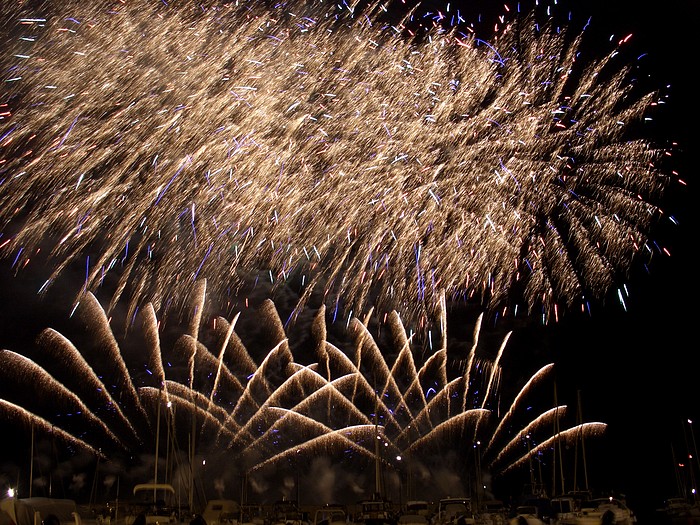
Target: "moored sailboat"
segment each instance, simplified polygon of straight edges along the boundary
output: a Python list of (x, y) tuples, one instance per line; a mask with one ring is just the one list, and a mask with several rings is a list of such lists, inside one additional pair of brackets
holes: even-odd
[[(574, 448), (575, 456), (574, 460), (573, 489), (567, 492), (564, 488), (563, 466), (561, 456), (561, 443), (557, 441), (557, 450), (561, 475), (561, 493), (550, 500), (551, 525), (631, 525), (637, 522), (635, 514), (627, 505), (625, 499), (613, 496), (593, 497), (592, 492), (589, 487), (587, 464), (587, 457), (585, 449), (585, 438), (582, 428), (582, 417), (580, 390), (577, 394), (577, 424), (581, 430), (578, 434)], [(578, 470), (579, 452), (581, 460), (583, 475), (583, 487), (579, 487)], [(554, 423), (558, 425), (557, 418)]]

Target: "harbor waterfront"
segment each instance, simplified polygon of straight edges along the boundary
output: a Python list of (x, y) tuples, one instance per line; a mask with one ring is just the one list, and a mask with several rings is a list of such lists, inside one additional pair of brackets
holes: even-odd
[[(593, 499), (579, 507), (562, 512), (551, 507), (525, 499), (515, 506), (506, 505), (499, 500), (490, 500), (480, 504), (468, 497), (447, 497), (435, 502), (416, 500), (399, 503), (391, 503), (376, 496), (371, 499), (348, 504), (304, 504), (285, 499), (265, 504), (239, 504), (236, 500), (224, 499), (209, 500), (201, 513), (185, 510), (165, 500), (154, 499), (149, 508), (128, 503), (97, 505), (79, 505), (73, 500), (37, 497), (24, 498), (7, 497), (1, 501), (0, 512), (3, 524), (32, 525), (131, 525), (140, 523), (166, 525), (374, 525), (397, 525), (401, 524), (444, 525), (470, 524), (475, 525), (594, 525), (646, 523), (664, 525), (694, 525), (700, 522), (700, 514), (697, 510), (680, 513), (676, 510), (660, 509), (653, 515), (641, 519), (621, 500), (611, 497), (598, 500)], [(379, 501), (386, 501), (386, 514), (381, 516), (366, 510)], [(681, 504), (677, 497), (668, 503), (674, 507)], [(415, 510), (416, 503), (421, 505), (420, 512)]]

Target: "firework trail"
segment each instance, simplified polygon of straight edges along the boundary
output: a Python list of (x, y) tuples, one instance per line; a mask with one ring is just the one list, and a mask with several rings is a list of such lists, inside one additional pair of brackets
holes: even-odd
[(204, 278), (223, 303), (246, 291), (249, 280), (264, 279), (273, 287), (289, 284), (300, 292), (299, 308), (318, 294), (329, 307), (352, 317), (374, 306), (380, 314), (399, 309), (407, 322), (422, 327), (435, 319), (441, 298), (479, 301), (491, 308), (510, 307), (549, 317), (602, 298), (627, 278), (635, 262), (648, 260), (658, 249), (650, 238), (650, 228), (663, 216), (659, 201), (670, 179), (657, 164), (664, 152), (636, 135), (657, 100), (655, 92), (636, 96), (627, 80), (628, 69), (616, 61), (617, 48), (601, 60), (586, 64), (579, 52), (583, 39), (521, 14), (486, 41), (458, 30), (434, 30), (424, 39), (406, 39), (407, 25), (378, 23), (381, 6), (371, 6), (362, 12), (343, 7), (293, 3), (266, 8), (246, 1), (210, 6), (138, 0), (126, 2), (48, 2), (33, 10), (23, 2), (2, 3), (2, 119), (0, 126), (2, 253), (19, 270), (38, 258), (51, 262), (46, 287), (70, 267), (84, 273), (83, 294), (109, 281), (115, 290), (110, 310), (125, 295), (133, 312), (148, 302), (158, 311), (187, 302), (182, 285)]
[[(202, 340), (211, 329), (212, 350), (197, 340), (183, 345), (179, 337), (169, 349), (153, 333), (153, 309), (142, 309), (144, 339), (150, 345), (131, 354), (125, 346), (117, 346), (110, 355), (116, 362), (97, 377), (92, 363), (105, 363), (103, 352), (98, 346), (81, 352), (66, 337), (47, 329), (35, 340), (41, 349), (35, 362), (10, 350), (0, 351), (3, 363), (0, 387), (0, 419), (21, 416), (19, 428), (38, 424), (38, 429), (59, 428), (55, 435), (72, 447), (99, 452), (114, 462), (158, 449), (154, 432), (162, 417), (168, 430), (167, 447), (176, 458), (192, 438), (193, 418), (196, 423), (197, 454), (224, 471), (264, 478), (309, 464), (321, 455), (355, 476), (374, 471), (375, 441), (380, 437), (386, 449), (380, 461), (394, 470), (397, 455), (432, 475), (429, 485), (436, 485), (439, 468), (451, 468), (459, 479), (472, 467), (471, 445), (497, 432), (505, 445), (484, 448), (484, 465), (497, 465), (493, 473), (514, 471), (535, 453), (542, 457), (550, 445), (528, 449), (532, 444), (551, 443), (555, 420), (565, 413), (545, 402), (543, 412), (516, 409), (547, 380), (551, 365), (539, 370), (519, 392), (505, 418), (499, 423), (497, 414), (501, 396), (492, 385), (494, 376), (501, 373), (498, 361), (484, 357), (478, 340), (469, 351), (473, 369), (466, 373), (462, 364), (466, 356), (454, 354), (447, 347), (419, 362), (395, 312), (394, 327), (405, 335), (393, 338), (394, 349), (378, 344), (364, 324), (354, 318), (345, 350), (319, 338), (312, 364), (302, 364), (286, 343), (286, 335), (263, 355), (254, 355), (237, 341), (230, 327), (201, 316), (205, 295), (201, 286), (192, 309), (200, 324)], [(103, 342), (105, 312), (90, 292), (78, 307), (77, 316), (85, 331)], [(268, 301), (255, 315), (273, 326), (281, 322), (273, 304)], [(326, 333), (323, 307), (312, 324), (318, 335)], [(443, 466), (446, 453), (461, 459), (447, 467)], [(30, 383), (38, 399), (25, 396)], [(190, 328), (185, 327), (183, 337), (192, 338)], [(189, 352), (193, 344), (197, 349), (193, 357)], [(251, 363), (257, 363), (254, 373), (250, 373)], [(605, 428), (598, 424), (593, 435)], [(124, 385), (124, 370), (130, 371)], [(391, 363), (385, 355), (395, 355)]]

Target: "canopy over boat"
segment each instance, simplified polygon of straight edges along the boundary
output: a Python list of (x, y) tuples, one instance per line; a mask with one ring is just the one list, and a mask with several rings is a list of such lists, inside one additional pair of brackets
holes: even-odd
[(70, 499), (61, 499), (42, 497), (34, 497), (30, 498), (7, 498), (0, 501), (0, 510), (7, 514), (14, 525), (40, 525), (49, 515), (53, 515), (57, 517), (61, 525), (65, 525), (78, 522), (78, 514), (76, 502)]

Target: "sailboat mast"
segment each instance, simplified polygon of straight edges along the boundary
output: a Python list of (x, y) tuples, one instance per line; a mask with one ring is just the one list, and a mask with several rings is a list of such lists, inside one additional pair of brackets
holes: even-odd
[(30, 459), (30, 468), (29, 491), (29, 497), (32, 497), (33, 478), (33, 474), (34, 462), (33, 460), (34, 456), (34, 451), (35, 429), (34, 424), (32, 421), (31, 432), (31, 436)]
[[(688, 437), (687, 433), (684, 428), (683, 435), (685, 443), (685, 448), (686, 450), (683, 462), (685, 463), (687, 459), (688, 461), (689, 470), (688, 468), (690, 486), (691, 490), (691, 494), (693, 494), (693, 498), (695, 498), (695, 489), (694, 491), (696, 485), (695, 472), (692, 462), (693, 451), (691, 450), (690, 445), (688, 441)], [(689, 425), (690, 431), (692, 434), (692, 424)], [(692, 423), (690, 419), (687, 423)], [(693, 435), (693, 442), (694, 440), (694, 433)]]
[(190, 474), (190, 479), (188, 499), (189, 508), (194, 509), (194, 486), (195, 480), (194, 475), (195, 447), (196, 419), (196, 408), (194, 394), (192, 396), (192, 410), (191, 419), (192, 425), (191, 429), (190, 450), (190, 462), (189, 466)]
[[(582, 426), (581, 427), (580, 433), (581, 437), (581, 441), (582, 457), (584, 476), (584, 484), (585, 482), (584, 490), (587, 491), (589, 490), (586, 456), (584, 435)], [(578, 420), (577, 424), (582, 425), (583, 421), (582, 411), (581, 396), (580, 390), (577, 391), (578, 405)]]
[(553, 494), (557, 494), (557, 465), (559, 468), (559, 478), (561, 485), (561, 494), (565, 493), (562, 453), (560, 429), (559, 412), (560, 411), (558, 403), (557, 385), (555, 380), (554, 385), (554, 403), (556, 411), (554, 421), (555, 429), (554, 429), (556, 438), (555, 441), (555, 449), (553, 452)]
[[(698, 451), (695, 437), (693, 427), (693, 421), (690, 419), (687, 420), (690, 430), (692, 443), (693, 445), (693, 456), (696, 461), (698, 468), (700, 472), (700, 459), (698, 456)], [(694, 502), (698, 502), (698, 495), (696, 491), (693, 491)], [(691, 462), (690, 466), (691, 472), (695, 472), (695, 468)], [(693, 482), (693, 488), (695, 485)]]
[(526, 435), (528, 450), (528, 458), (530, 478), (530, 485), (534, 490), (535, 484), (535, 480), (534, 467), (531, 453), (532, 449), (530, 435)]
[(383, 492), (381, 478), (380, 454), (379, 437), (377, 415), (377, 407), (375, 404), (375, 412), (374, 416), (375, 424), (375, 468), (375, 490), (377, 495), (381, 498), (383, 498)]
[(120, 476), (117, 476), (117, 485), (115, 503), (114, 511), (115, 513), (114, 517), (115, 523), (117, 523), (119, 516), (119, 505), (120, 483)]
[(672, 463), (674, 468), (674, 472), (676, 480), (678, 496), (685, 498), (687, 498), (687, 492), (685, 484), (679, 468), (679, 464), (677, 460), (674, 446), (671, 443), (671, 449)]
[[(154, 478), (154, 483), (158, 483), (158, 468), (159, 458), (160, 424), (160, 417), (162, 397), (162, 388), (159, 392), (158, 404), (157, 409), (157, 427), (155, 449), (155, 455)], [(155, 498), (155, 490), (154, 492), (154, 500)]]
[(93, 478), (93, 480), (89, 502), (89, 508), (92, 512), (96, 497), (98, 477), (100, 464), (100, 457), (101, 456), (97, 455), (95, 471)]

